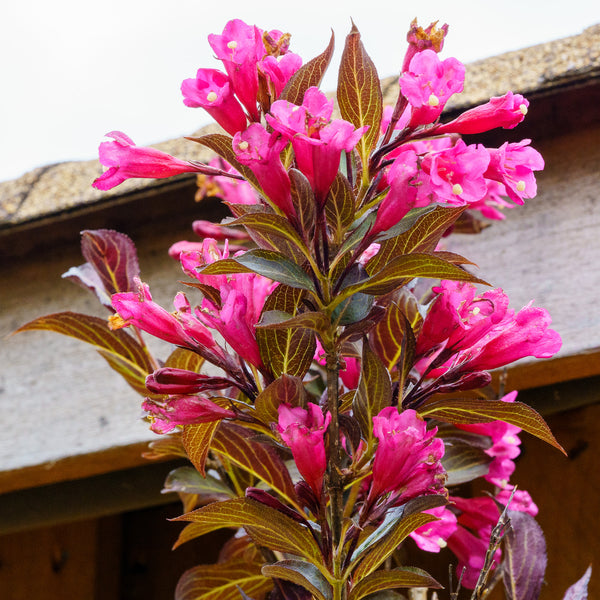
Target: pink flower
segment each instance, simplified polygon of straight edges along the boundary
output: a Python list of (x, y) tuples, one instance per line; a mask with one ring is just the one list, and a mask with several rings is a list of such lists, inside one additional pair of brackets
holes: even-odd
[(308, 409), (297, 407), (293, 408), (284, 403), (278, 406), (279, 420), (276, 429), (285, 443), (290, 447), (295, 462), (302, 477), (311, 488), (319, 499), (322, 492), (323, 479), (327, 466), (327, 458), (324, 440), (324, 436), (331, 419), (332, 414), (328, 413), (324, 416), (320, 408), (312, 403), (308, 403)]
[(238, 19), (228, 21), (221, 35), (215, 34), (208, 35), (208, 41), (215, 54), (222, 62), (233, 86), (233, 90), (254, 121), (260, 121), (260, 115), (257, 108), (258, 78), (257, 64), (264, 54), (265, 50), (262, 40), (262, 32), (255, 26), (250, 26)]
[(456, 352), (460, 350), (469, 348), (483, 337), (505, 317), (509, 301), (507, 296), (499, 289), (488, 291), (476, 296), (477, 290), (471, 283), (444, 280), (432, 290), (438, 295), (430, 307), (421, 329), (417, 342), (417, 354), (424, 355), (440, 344)]
[(374, 502), (384, 493), (391, 492), (393, 501), (399, 504), (419, 495), (444, 493), (445, 472), (440, 461), (444, 454), (444, 445), (442, 440), (435, 437), (437, 428), (428, 431), (425, 421), (413, 410), (408, 409), (399, 414), (397, 407), (386, 407), (373, 420), (373, 433), (379, 440), (373, 464), (373, 476), (368, 503)]
[(537, 185), (533, 171), (544, 169), (544, 161), (540, 153), (529, 146), (531, 140), (527, 139), (517, 143), (506, 143), (497, 149), (489, 149), (490, 158), (489, 167), (485, 173), (485, 177), (499, 182), (503, 184), (510, 199), (520, 205), (524, 204), (524, 198), (533, 198), (537, 192)]
[(149, 416), (152, 423), (151, 428), (155, 433), (164, 434), (173, 430), (176, 426), (212, 422), (235, 417), (235, 412), (222, 408), (208, 398), (196, 396), (172, 396), (165, 402), (146, 399), (142, 406)]
[[(383, 135), (386, 131), (391, 121), (392, 116), (395, 108), (387, 104), (383, 109), (382, 117), (380, 125), (380, 134)], [(411, 110), (410, 106), (407, 106), (395, 126), (394, 130), (403, 130), (407, 126), (410, 119)]]
[(425, 551), (438, 553), (443, 548), (447, 546), (447, 540), (457, 530), (457, 520), (455, 515), (447, 507), (443, 506), (423, 511), (424, 512), (436, 516), (439, 520), (428, 523), (420, 527), (410, 534), (413, 539), (419, 548)]
[(121, 132), (113, 131), (105, 135), (115, 141), (101, 143), (99, 149), (99, 161), (105, 166), (110, 167), (92, 183), (94, 187), (101, 190), (108, 190), (131, 178), (165, 178), (184, 173), (196, 172), (205, 173), (214, 171), (205, 165), (188, 162), (176, 158), (168, 154), (153, 148), (136, 146), (130, 138)]
[(434, 201), (445, 202), (454, 205), (462, 205), (480, 200), (487, 194), (487, 186), (484, 177), (490, 161), (490, 156), (487, 150), (481, 145), (467, 145), (460, 139), (453, 147), (427, 154), (422, 160), (421, 168), (428, 177), (418, 194), (433, 195)]
[(217, 248), (216, 240), (208, 238), (203, 241), (201, 251), (181, 252), (180, 259), (184, 272), (202, 283), (218, 290), (222, 303), (218, 307), (207, 298), (203, 300), (201, 307), (195, 311), (195, 317), (204, 324), (217, 330), (240, 357), (257, 367), (263, 366), (256, 338), (255, 326), (259, 319), (266, 299), (277, 284), (266, 278), (252, 273), (242, 273), (226, 275), (203, 275), (198, 273), (198, 269), (219, 259), (230, 257), (227, 244), (222, 252)]
[(376, 219), (369, 233), (373, 236), (394, 226), (413, 208), (429, 204), (429, 200), (425, 198), (417, 199), (417, 190), (416, 180), (419, 171), (417, 165), (417, 156), (413, 148), (409, 148), (396, 156), (386, 175), (387, 180), (390, 184), (390, 189), (380, 204), (376, 212)]
[[(345, 356), (342, 357), (346, 367), (340, 369), (339, 376), (346, 388), (350, 390), (357, 388), (360, 376), (361, 366), (360, 358)], [(316, 349), (314, 358), (320, 365), (325, 366), (326, 362), (324, 350), (321, 343), (317, 337), (316, 342)]]
[(341, 119), (332, 120), (333, 100), (329, 100), (317, 87), (311, 87), (306, 91), (302, 105), (298, 106), (286, 101), (275, 101), (271, 107), (271, 114), (265, 117), (271, 127), (291, 140), (298, 168), (308, 179), (315, 193), (316, 200), (320, 206), (324, 205), (330, 188), (338, 171), (342, 151), (350, 152), (357, 144), (367, 127), (356, 128), (350, 123)]
[(514, 94), (509, 91), (504, 96), (492, 98), (486, 103), (464, 112), (458, 117), (449, 123), (441, 125), (435, 128), (435, 133), (478, 134), (499, 127), (507, 129), (512, 129), (522, 121), (527, 113), (529, 103), (521, 94)]
[(455, 58), (451, 58), (441, 61), (434, 50), (426, 49), (414, 55), (410, 62), (408, 71), (403, 72), (400, 79), (400, 87), (402, 95), (406, 98), (412, 107), (410, 126), (413, 127), (434, 122), (440, 115), (448, 99), (455, 93), (462, 92), (465, 74), (465, 66)]
[(262, 125), (254, 123), (243, 132), (238, 132), (233, 139), (233, 147), (238, 161), (251, 169), (268, 198), (288, 216), (296, 216), (291, 196), (291, 185), (289, 176), (281, 161), (280, 154), (287, 144), (287, 140), (281, 138), (278, 132), (269, 133)]
[(226, 131), (232, 135), (246, 128), (247, 122), (246, 116), (241, 106), (235, 97), (231, 88), (229, 77), (217, 69), (199, 69), (195, 79), (187, 79), (182, 82), (181, 91), (184, 97), (184, 105), (191, 107), (200, 107), (205, 109), (217, 122)]
[(277, 56), (267, 56), (258, 63), (259, 72), (260, 70), (270, 83), (273, 98), (278, 98), (291, 77), (302, 65), (302, 60), (300, 56), (291, 52)]
[(222, 355), (222, 353), (209, 330), (199, 321), (187, 314), (189, 307), (187, 300), (183, 294), (177, 294), (174, 304), (177, 309), (176, 313), (170, 313), (153, 301), (147, 284), (142, 283), (138, 278), (133, 278), (139, 291), (113, 294), (112, 299), (113, 308), (117, 311), (118, 317), (112, 320), (113, 327), (118, 328), (133, 325), (146, 332), (167, 342), (194, 350), (203, 347)]
[[(459, 526), (455, 532), (447, 541), (448, 546), (458, 559), (458, 564), (456, 568), (456, 575), (458, 579), (462, 576), (462, 586), (468, 589), (474, 589), (477, 583), (480, 572), (484, 565), (485, 557), (488, 548), (489, 540), (489, 535), (487, 541), (473, 534), (463, 527)], [(500, 563), (501, 559), (501, 551), (499, 548), (494, 555), (494, 561), (496, 565)]]

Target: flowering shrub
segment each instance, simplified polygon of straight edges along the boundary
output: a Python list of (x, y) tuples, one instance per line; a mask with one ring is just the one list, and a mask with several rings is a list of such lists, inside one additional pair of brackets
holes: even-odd
[[(410, 27), (396, 106), (384, 108), (378, 75), (353, 25), (341, 58), (337, 99), (342, 118), (333, 118), (334, 103), (318, 87), (333, 54), (333, 40), (322, 54), (305, 64), (290, 49), (290, 35), (233, 21), (208, 41), (225, 70), (203, 68), (181, 85), (186, 106), (204, 108), (226, 132), (192, 139), (220, 156), (208, 164), (180, 160), (152, 149), (136, 147), (124, 133), (112, 132), (100, 147), (100, 161), (109, 168), (93, 185), (106, 190), (131, 177), (165, 177), (186, 172), (200, 173), (201, 195), (219, 195), (233, 212), (221, 226), (198, 220), (193, 228), (204, 240), (178, 243), (169, 250), (196, 289), (175, 295), (173, 313), (154, 302), (148, 285), (140, 280), (135, 248), (127, 236), (106, 230), (83, 232), (82, 250), (87, 263), (68, 272), (69, 278), (92, 290), (111, 312), (108, 321), (71, 312), (41, 317), (20, 329), (52, 329), (95, 344), (108, 362), (140, 394), (153, 431), (170, 436), (152, 444), (154, 455), (186, 455), (194, 465), (171, 472), (166, 489), (181, 492), (185, 510), (178, 546), (219, 528), (236, 528), (239, 533), (223, 548), (218, 564), (198, 566), (182, 575), (176, 599), (225, 598), (347, 600), (400, 598), (392, 590), (409, 587), (442, 587), (426, 571), (404, 565), (399, 550), (410, 536), (422, 551), (434, 553), (447, 546), (456, 557), (458, 584), (480, 599), (500, 573), (512, 600), (538, 598), (546, 563), (543, 536), (534, 519), (538, 509), (527, 492), (510, 484), (523, 430), (561, 449), (541, 417), (511, 393), (502, 398), (490, 389), (490, 371), (524, 357), (550, 358), (562, 345), (546, 311), (530, 304), (516, 312), (502, 290), (476, 287), (485, 283), (465, 268), (466, 258), (437, 249), (439, 241), (472, 210), (500, 219), (499, 208), (522, 203), (536, 194), (535, 173), (544, 163), (528, 139), (494, 148), (464, 142), (459, 135), (517, 126), (527, 114), (528, 100), (510, 92), (444, 123), (442, 111), (450, 96), (462, 91), (466, 68), (455, 58), (439, 59), (448, 26)], [(141, 331), (177, 346), (163, 364), (150, 354)], [(457, 485), (479, 478), (487, 481), (489, 495), (463, 498)], [(416, 279), (439, 281), (423, 299), (416, 297)]]

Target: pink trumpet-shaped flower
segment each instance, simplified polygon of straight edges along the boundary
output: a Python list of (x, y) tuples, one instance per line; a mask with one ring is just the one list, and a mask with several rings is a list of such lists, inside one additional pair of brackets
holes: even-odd
[(435, 437), (437, 428), (428, 431), (425, 421), (413, 410), (408, 409), (399, 414), (397, 407), (386, 407), (373, 420), (373, 433), (379, 440), (373, 464), (373, 476), (368, 502), (373, 503), (384, 493), (391, 492), (395, 503), (402, 503), (418, 495), (444, 493), (445, 471), (440, 462), (444, 454), (444, 445), (442, 440)]
[(162, 402), (146, 399), (142, 406), (149, 416), (152, 423), (151, 428), (155, 433), (164, 434), (170, 432), (177, 426), (212, 422), (235, 417), (235, 412), (221, 407), (208, 398), (204, 397), (183, 395), (185, 396), (171, 396), (167, 401)]
[(464, 112), (451, 122), (435, 127), (435, 134), (445, 133), (476, 134), (500, 127), (511, 130), (523, 120), (528, 110), (529, 103), (521, 94), (514, 94), (509, 91), (502, 97), (493, 97), (486, 103)]
[(531, 140), (526, 139), (516, 143), (506, 143), (497, 149), (489, 149), (490, 159), (489, 166), (484, 174), (486, 178), (497, 181), (503, 184), (510, 199), (516, 203), (522, 205), (525, 198), (533, 198), (537, 192), (537, 185), (533, 171), (544, 169), (544, 161), (540, 153), (529, 146)]
[(324, 416), (320, 408), (312, 403), (308, 403), (308, 409), (281, 404), (278, 408), (279, 418), (276, 428), (282, 439), (291, 449), (293, 457), (299, 472), (318, 498), (321, 496), (324, 475), (327, 467), (327, 459), (324, 438), (325, 433), (332, 417), (329, 412)]
[(225, 378), (205, 375), (183, 369), (168, 367), (163, 367), (148, 375), (145, 382), (146, 387), (149, 391), (157, 394), (184, 395), (194, 394), (210, 390), (219, 390), (236, 385), (235, 382)]
[(419, 548), (425, 551), (438, 553), (442, 548), (446, 547), (448, 538), (453, 535), (457, 528), (457, 520), (455, 515), (446, 506), (436, 507), (422, 512), (433, 515), (439, 519), (418, 528), (410, 534), (413, 539)]
[(257, 367), (263, 366), (256, 338), (255, 325), (259, 320), (266, 298), (278, 284), (266, 278), (252, 273), (241, 273), (225, 275), (205, 275), (198, 273), (198, 269), (217, 260), (230, 257), (227, 243), (222, 253), (218, 248), (216, 240), (208, 238), (203, 241), (201, 251), (181, 252), (180, 259), (184, 273), (215, 289), (219, 293), (221, 301), (220, 307), (216, 305), (207, 298), (204, 299), (200, 308), (196, 310), (195, 317), (204, 324), (217, 330), (240, 357)]
[(431, 49), (426, 49), (414, 55), (410, 62), (408, 71), (402, 73), (400, 80), (400, 87), (402, 95), (406, 98), (412, 107), (410, 126), (413, 127), (434, 122), (440, 115), (447, 101), (453, 94), (462, 92), (465, 74), (465, 66), (455, 58), (451, 58), (441, 61), (435, 51)]
[(407, 34), (407, 40), (409, 44), (403, 61), (402, 72), (408, 71), (412, 58), (418, 53), (430, 49), (438, 53), (443, 49), (444, 40), (448, 30), (448, 25), (445, 24), (441, 27), (437, 28), (437, 21), (432, 23), (425, 29), (419, 26), (416, 18), (411, 22), (411, 26)]
[(181, 160), (154, 148), (136, 146), (130, 138), (121, 132), (113, 131), (105, 135), (115, 141), (101, 143), (99, 149), (99, 161), (105, 166), (110, 167), (92, 183), (94, 187), (101, 190), (108, 190), (131, 178), (167, 178), (178, 174), (195, 172), (217, 174), (216, 170), (204, 165)]
[(247, 118), (241, 106), (235, 97), (231, 88), (229, 77), (217, 69), (199, 69), (195, 78), (186, 79), (182, 82), (181, 91), (184, 97), (184, 105), (191, 107), (200, 107), (205, 109), (217, 122), (226, 131), (232, 135), (246, 128)]
[(263, 56), (265, 52), (261, 31), (255, 26), (251, 26), (238, 19), (227, 22), (222, 34), (212, 34), (208, 36), (208, 41), (216, 56), (222, 61), (233, 86), (233, 90), (254, 121), (259, 121), (260, 117), (257, 107), (258, 81), (257, 63)]
[(139, 291), (113, 294), (112, 299), (112, 305), (118, 314), (112, 318), (111, 323), (114, 328), (118, 328), (133, 325), (146, 332), (167, 342), (194, 350), (200, 347), (207, 348), (214, 352), (221, 354), (220, 350), (209, 330), (199, 321), (189, 315), (189, 305), (185, 296), (181, 293), (177, 295), (174, 303), (177, 311), (171, 314), (152, 300), (148, 285), (142, 282), (137, 278), (133, 278)]
[(329, 100), (317, 87), (311, 87), (305, 93), (302, 105), (298, 106), (283, 100), (274, 102), (271, 107), (271, 114), (266, 115), (266, 119), (271, 127), (291, 140), (298, 168), (308, 179), (315, 193), (315, 197), (320, 206), (324, 205), (330, 188), (338, 171), (342, 151), (350, 152), (357, 144), (367, 127), (356, 129), (350, 122), (340, 119), (331, 119), (333, 108), (333, 100)]
[(287, 144), (287, 140), (282, 138), (278, 132), (269, 133), (261, 124), (254, 123), (243, 132), (238, 132), (233, 139), (233, 147), (237, 160), (251, 169), (268, 198), (288, 216), (296, 216), (291, 196), (291, 183), (288, 174), (281, 161), (280, 154)]

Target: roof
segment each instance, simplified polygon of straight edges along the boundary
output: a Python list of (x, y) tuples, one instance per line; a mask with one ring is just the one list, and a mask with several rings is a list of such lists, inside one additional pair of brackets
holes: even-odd
[[(486, 101), (493, 96), (501, 95), (508, 90), (531, 96), (600, 79), (600, 23), (574, 36), (503, 54), (468, 64), (464, 92), (448, 103), (447, 110), (463, 109)], [(168, 185), (165, 181), (132, 179), (112, 190), (103, 193), (91, 187), (91, 182), (102, 173), (98, 160), (60, 163), (38, 168), (14, 180), (0, 183), (0, 229), (10, 229), (82, 208), (122, 201), (133, 194), (152, 188)], [(207, 160), (211, 153), (198, 145), (184, 139), (165, 141), (155, 147), (184, 159)], [(396, 77), (383, 80), (384, 99), (392, 104), (398, 94)], [(202, 133), (215, 130), (215, 126), (201, 129)]]

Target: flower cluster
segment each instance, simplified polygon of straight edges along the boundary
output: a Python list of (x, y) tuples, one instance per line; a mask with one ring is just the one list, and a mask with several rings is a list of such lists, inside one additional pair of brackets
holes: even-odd
[[(561, 347), (546, 310), (529, 304), (515, 313), (502, 289), (478, 290), (482, 281), (461, 266), (470, 261), (435, 248), (469, 210), (497, 220), (503, 207), (518, 205), (536, 194), (535, 174), (545, 163), (528, 139), (494, 148), (462, 140), (461, 135), (516, 127), (527, 114), (529, 102), (511, 91), (444, 123), (444, 109), (451, 97), (463, 90), (466, 67), (455, 58), (440, 59), (448, 27), (410, 25), (395, 107), (384, 107), (378, 75), (353, 26), (341, 62), (337, 99), (341, 115), (334, 119), (334, 103), (318, 87), (333, 52), (333, 44), (307, 65), (289, 49), (290, 35), (232, 20), (208, 41), (223, 70), (203, 68), (180, 86), (186, 106), (204, 108), (226, 132), (193, 139), (221, 155), (207, 164), (180, 160), (154, 149), (136, 147), (126, 135), (113, 131), (100, 146), (100, 161), (109, 169), (93, 183), (104, 191), (130, 178), (198, 174), (199, 196), (219, 196), (234, 215), (220, 224), (196, 220), (192, 226), (200, 241), (180, 241), (168, 251), (189, 279), (188, 292), (175, 295), (173, 313), (159, 306), (139, 277), (134, 245), (114, 232), (96, 231), (97, 245), (115, 250), (98, 254), (84, 250), (88, 264), (70, 271), (70, 277), (94, 291), (105, 304), (112, 294), (110, 326), (84, 321), (105, 342), (103, 355), (145, 399), (143, 405), (154, 432), (172, 434), (177, 453), (186, 453), (207, 483), (181, 483), (191, 529), (184, 530), (184, 541), (221, 526), (243, 527), (247, 535), (235, 537), (238, 553), (202, 570), (206, 575), (245, 572), (235, 583), (247, 597), (266, 598), (275, 576), (279, 585), (270, 598), (329, 597), (338, 600), (406, 586), (408, 571), (392, 570), (382, 579), (378, 570), (409, 535), (423, 551), (436, 552), (447, 545), (458, 559), (463, 586), (473, 587), (493, 568), (486, 561), (492, 551), (497, 567), (510, 570), (490, 538), (504, 506), (532, 517), (538, 510), (528, 494), (510, 485), (523, 429), (559, 447), (540, 416), (510, 393), (499, 399), (490, 387), (491, 371), (525, 357), (551, 358)], [(164, 363), (154, 358), (143, 340), (142, 331), (177, 347)], [(492, 496), (464, 498), (456, 486), (479, 478), (493, 486)], [(416, 279), (438, 280), (424, 305), (413, 294)], [(436, 581), (420, 571), (410, 571), (410, 585), (436, 586)], [(181, 589), (194, 589), (199, 576), (193, 569), (183, 576)], [(286, 559), (269, 565), (254, 546), (266, 551), (264, 557)], [(465, 390), (480, 390), (466, 399)]]

